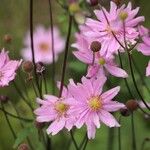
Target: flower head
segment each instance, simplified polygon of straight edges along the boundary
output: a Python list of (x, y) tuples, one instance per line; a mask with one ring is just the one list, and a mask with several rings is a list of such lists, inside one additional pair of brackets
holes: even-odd
[(75, 117), (72, 117), (74, 116), (70, 114), (70, 110), (72, 106), (71, 102), (75, 101), (74, 100), (71, 96), (70, 98), (67, 90), (64, 86), (61, 99), (55, 96), (51, 95), (45, 95), (43, 100), (42, 100), (38, 98), (37, 97), (37, 101), (41, 106), (34, 111), (37, 116), (36, 121), (39, 122), (46, 122), (51, 123), (47, 130), (47, 133), (50, 134), (54, 135), (58, 133), (58, 132), (64, 128), (67, 128), (69, 131), (72, 128), (76, 120), (75, 121)]
[(74, 105), (71, 110), (72, 112), (77, 118), (76, 126), (79, 128), (83, 126), (85, 124), (87, 127), (88, 134), (88, 138), (90, 139), (95, 137), (96, 128), (100, 128), (100, 124), (103, 123), (110, 127), (119, 127), (119, 125), (115, 118), (114, 118), (110, 112), (113, 112), (118, 110), (122, 108), (124, 108), (124, 104), (111, 100), (119, 93), (120, 87), (116, 87), (106, 92), (102, 93), (102, 89), (105, 82), (106, 82), (106, 78), (105, 77), (101, 77), (96, 79), (88, 79), (84, 77), (82, 79), (82, 83), (78, 83), (77, 85), (72, 81), (74, 80), (70, 80), (70, 84), (68, 86), (69, 91), (72, 95), (76, 101), (75, 103), (74, 101)]
[(112, 55), (108, 57), (109, 56), (104, 55), (103, 56), (100, 48), (100, 51), (94, 52), (91, 49), (91, 43), (93, 43), (93, 41), (84, 36), (82, 33), (76, 35), (76, 39), (77, 39), (76, 43), (72, 45), (74, 47), (78, 49), (78, 50), (73, 52), (74, 55), (81, 61), (89, 65), (88, 70), (87, 77), (96, 77), (102, 75), (106, 75), (106, 71), (110, 73), (112, 75), (117, 77), (121, 77), (125, 78), (128, 77), (127, 73), (122, 69), (117, 66), (114, 61), (114, 56)]
[(108, 56), (112, 54), (117, 53), (119, 49), (122, 49), (121, 43), (124, 47), (125, 45), (125, 38), (128, 45), (129, 44), (130, 45), (135, 43), (135, 39), (137, 39), (139, 34), (137, 29), (137, 25), (141, 22), (144, 21), (144, 17), (142, 16), (136, 17), (137, 14), (139, 10), (139, 8), (134, 9), (132, 10), (131, 2), (130, 4), (129, 2), (127, 6), (123, 5), (119, 8), (117, 6), (114, 2), (111, 1), (110, 6), (110, 10), (108, 11), (104, 8), (102, 6), (101, 10), (96, 10), (94, 11), (96, 16), (98, 20), (96, 20), (88, 18), (85, 24), (85, 25), (90, 29), (85, 32), (84, 33), (85, 36), (99, 40), (100, 43), (101, 41), (102, 51), (101, 49), (102, 54), (108, 55)]
[(14, 79), (16, 75), (16, 71), (20, 65), (22, 61), (21, 59), (20, 61), (14, 60), (10, 60), (9, 55), (8, 57), (8, 52), (5, 52), (4, 49), (0, 52), (0, 87), (8, 86), (10, 81), (14, 80)]
[[(49, 64), (52, 63), (53, 58), (52, 54), (52, 50), (51, 35), (52, 34), (50, 29), (46, 29), (42, 26), (37, 26), (39, 27), (36, 27), (33, 37), (34, 37), (34, 43), (35, 57), (35, 61), (37, 62), (41, 62)], [(59, 30), (55, 27), (53, 31), (54, 35), (54, 43), (55, 61), (56, 61), (58, 57), (58, 54), (63, 51), (64, 47), (64, 40), (60, 35)], [(28, 33), (25, 38), (24, 43), (25, 47), (22, 51), (22, 56), (23, 56), (25, 60), (32, 60), (31, 46), (30, 37), (29, 33)]]

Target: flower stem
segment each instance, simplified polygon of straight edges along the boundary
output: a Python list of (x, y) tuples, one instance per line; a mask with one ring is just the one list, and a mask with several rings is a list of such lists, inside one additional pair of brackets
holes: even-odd
[(78, 146), (75, 140), (73, 133), (73, 131), (71, 129), (70, 133), (72, 140), (76, 149), (77, 150), (79, 150)]
[(14, 118), (17, 119), (27, 122), (34, 122), (32, 121), (34, 120), (30, 119), (19, 117), (6, 111), (6, 110), (0, 107), (0, 110), (4, 112), (5, 114), (9, 115), (9, 116)]
[(32, 57), (32, 61), (34, 66), (34, 72), (36, 84), (37, 88), (39, 92), (40, 98), (42, 98), (42, 94), (40, 90), (40, 86), (38, 80), (38, 76), (36, 72), (36, 68), (35, 57), (34, 47), (33, 32), (33, 0), (30, 0), (30, 32), (31, 46)]
[(9, 127), (14, 138), (15, 140), (17, 137), (10, 122), (8, 116), (8, 114), (7, 114), (3, 105), (2, 103), (2, 108), (4, 111), (3, 110), (5, 117), (5, 118)]
[(61, 97), (63, 89), (64, 82), (66, 69), (67, 62), (67, 58), (68, 54), (69, 46), (70, 39), (72, 27), (72, 21), (73, 19), (71, 15), (69, 17), (69, 23), (67, 37), (65, 47), (65, 54), (63, 64), (62, 75), (61, 79), (61, 83), (60, 88), (59, 97)]
[(138, 149), (136, 147), (136, 142), (135, 133), (134, 120), (134, 114), (132, 112), (131, 116), (131, 120), (132, 132), (132, 149), (134, 150)]
[[(118, 127), (118, 150), (121, 150), (121, 127)], [(119, 118), (119, 125), (121, 122), (121, 115)]]
[(50, 21), (51, 35), (51, 41), (52, 45), (51, 43), (52, 47), (52, 93), (55, 94), (55, 56), (54, 41), (54, 33), (53, 24), (53, 20), (52, 7), (51, 0), (47, 0), (49, 1), (49, 7)]

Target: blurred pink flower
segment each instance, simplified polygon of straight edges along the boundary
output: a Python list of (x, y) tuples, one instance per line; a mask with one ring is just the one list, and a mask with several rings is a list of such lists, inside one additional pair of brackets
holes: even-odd
[[(42, 62), (48, 64), (52, 63), (52, 50), (51, 35), (51, 31), (50, 29), (46, 29), (42, 26), (37, 26), (34, 33), (33, 38), (34, 36), (34, 43), (35, 57), (35, 61), (38, 62)], [(55, 26), (54, 31), (54, 44), (55, 58), (55, 62), (58, 58), (58, 54), (62, 52), (64, 50), (64, 46), (65, 44), (64, 40), (60, 35), (59, 31)], [(22, 49), (22, 55), (25, 60), (32, 60), (32, 57), (30, 41), (30, 34), (28, 33), (25, 38), (24, 43), (25, 47), (26, 48)]]
[(146, 76), (150, 76), (150, 60), (146, 69)]
[(92, 39), (89, 39), (82, 34), (80, 33), (81, 34), (76, 34), (76, 37), (77, 41), (72, 46), (78, 49), (78, 50), (73, 52), (74, 55), (81, 61), (89, 65), (88, 70), (87, 77), (94, 77), (104, 75), (106, 75), (106, 71), (110, 73), (112, 75), (117, 77), (121, 77), (125, 78), (128, 77), (128, 74), (122, 69), (118, 67), (117, 66), (114, 62), (114, 58), (111, 54), (108, 58), (106, 55), (101, 55), (101, 51), (102, 49), (98, 52), (95, 53), (93, 57), (93, 55), (92, 49), (91, 51), (90, 46), (93, 41), (90, 40)]
[(14, 80), (14, 79), (16, 75), (16, 71), (20, 65), (22, 61), (21, 59), (20, 61), (14, 60), (10, 60), (9, 55), (8, 57), (8, 52), (5, 52), (4, 49), (0, 52), (0, 87), (8, 86), (10, 81)]
[(150, 56), (150, 33), (149, 29), (145, 28), (144, 26), (140, 26), (139, 29), (140, 36), (142, 40), (142, 42), (137, 45), (137, 50), (141, 52), (143, 55)]
[[(74, 100), (72, 97), (68, 97), (70, 96), (66, 88), (64, 86), (62, 96), (63, 97), (59, 98), (58, 97), (51, 95), (45, 95), (43, 100), (42, 100), (38, 98), (37, 97), (37, 101), (41, 106), (34, 111), (34, 112), (37, 116), (36, 120), (38, 121), (36, 122), (46, 122), (51, 123), (47, 130), (47, 133), (50, 134), (54, 135), (58, 133), (58, 132), (64, 128), (66, 128), (70, 131), (72, 128), (75, 122), (76, 121), (74, 116), (71, 113), (70, 115), (70, 110), (72, 106), (71, 106)], [(72, 103), (70, 103), (71, 101)]]
[(79, 83), (77, 85), (72, 81), (74, 80), (70, 80), (70, 84), (68, 86), (69, 91), (72, 95), (76, 101), (75, 103), (74, 101), (74, 105), (71, 110), (73, 115), (77, 116), (77, 120), (76, 124), (77, 128), (81, 128), (84, 124), (87, 126), (88, 137), (89, 139), (93, 139), (95, 138), (96, 128), (100, 128), (100, 124), (103, 123), (108, 126), (111, 127), (118, 127), (120, 126), (116, 120), (110, 112), (114, 112), (124, 107), (124, 104), (111, 100), (118, 94), (120, 88), (119, 86), (112, 89), (106, 92), (102, 93), (103, 86), (106, 81), (106, 77), (102, 77), (95, 79), (88, 79), (84, 77), (82, 77), (82, 83), (83, 84)]
[[(90, 29), (83, 33), (88, 37), (97, 39), (102, 45), (101, 54), (104, 55), (104, 54), (109, 56), (110, 55), (118, 52), (119, 49), (123, 51), (122, 47), (120, 45), (116, 39), (117, 38), (124, 47), (125, 45), (124, 38), (124, 34), (126, 37), (126, 43), (130, 45), (135, 43), (136, 42), (135, 39), (137, 39), (139, 34), (137, 29), (137, 25), (143, 21), (144, 21), (144, 17), (142, 16), (136, 17), (137, 13), (138, 15), (139, 7), (136, 7), (138, 8), (132, 10), (131, 2), (130, 4), (129, 2), (127, 6), (123, 5), (119, 8), (117, 6), (114, 2), (111, 1), (110, 5), (110, 9), (109, 13), (105, 8), (103, 8), (100, 10), (96, 10), (94, 11), (96, 16), (98, 20), (96, 20), (88, 18), (85, 24), (85, 26), (90, 27), (88, 28)], [(125, 34), (124, 32), (124, 26), (123, 24), (125, 24)], [(121, 19), (121, 17), (123, 18), (124, 16), (124, 23), (123, 23), (123, 19)]]

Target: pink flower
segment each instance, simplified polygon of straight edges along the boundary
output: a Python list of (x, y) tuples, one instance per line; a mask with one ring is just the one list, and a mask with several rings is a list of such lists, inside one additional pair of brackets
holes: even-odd
[(149, 32), (150, 34), (149, 29), (145, 28), (144, 26), (140, 26), (139, 29), (139, 31), (142, 41), (139, 45), (138, 43), (137, 50), (140, 51), (143, 55), (150, 56), (150, 41), (149, 43), (150, 39), (150, 35)]
[(36, 122), (46, 122), (51, 123), (47, 130), (47, 133), (50, 134), (54, 135), (58, 133), (58, 132), (64, 128), (66, 128), (70, 131), (72, 128), (75, 122), (76, 121), (74, 116), (70, 114), (70, 110), (72, 106), (70, 105), (73, 105), (69, 102), (72, 102), (73, 104), (74, 99), (71, 97), (69, 97), (69, 94), (66, 88), (64, 86), (62, 96), (63, 97), (59, 98), (58, 97), (51, 95), (45, 95), (43, 100), (42, 100), (38, 98), (37, 97), (37, 101), (41, 106), (34, 111), (34, 112), (37, 116), (36, 120), (38, 121)]
[[(34, 43), (35, 57), (35, 61), (37, 62), (41, 62), (49, 64), (52, 63), (52, 50), (51, 35), (51, 31), (50, 29), (46, 29), (42, 26), (37, 26), (34, 33)], [(59, 31), (55, 26), (54, 31), (54, 44), (55, 58), (55, 62), (58, 58), (58, 54), (62, 52), (64, 48), (64, 40), (60, 35)], [(22, 56), (23, 56), (25, 60), (32, 60), (31, 46), (30, 43), (30, 34), (28, 33), (25, 38), (24, 43), (25, 47), (22, 51)]]
[[(140, 22), (144, 21), (144, 17), (143, 16), (137, 17), (135, 16), (138, 14), (139, 8), (138, 6), (137, 8), (132, 10), (131, 2), (130, 4), (129, 2), (127, 6), (123, 5), (119, 8), (117, 8), (117, 5), (113, 2), (111, 1), (110, 5), (110, 9), (109, 13), (105, 8), (102, 8), (102, 10), (96, 10), (94, 11), (96, 16), (98, 20), (90, 19), (90, 18), (86, 20), (85, 26), (89, 27), (89, 30), (83, 33), (88, 37), (93, 38), (94, 38), (98, 40), (102, 45), (101, 54), (103, 55), (105, 54), (109, 56), (110, 55), (118, 52), (119, 48), (121, 50), (122, 48), (119, 43), (116, 39), (117, 38), (123, 46), (125, 46), (124, 37), (124, 35), (126, 35), (126, 40), (129, 45), (131, 45), (135, 43), (136, 42), (135, 39), (137, 39), (139, 34), (137, 30), (137, 26)], [(124, 24), (125, 22), (125, 34), (124, 32)]]
[(76, 36), (77, 40), (75, 44), (71, 45), (74, 47), (78, 49), (78, 50), (73, 52), (74, 55), (81, 61), (89, 65), (88, 70), (87, 77), (96, 77), (101, 75), (105, 75), (107, 70), (110, 74), (117, 77), (121, 77), (125, 78), (128, 77), (127, 73), (122, 69), (118, 67), (117, 66), (114, 62), (114, 57), (112, 55), (108, 57), (109, 56), (103, 55), (101, 55), (101, 51), (102, 49), (98, 52), (95, 53), (93, 57), (93, 55), (92, 49), (91, 51), (90, 46), (93, 41), (90, 40), (92, 39), (89, 39), (82, 34), (77, 34)]
[(8, 57), (8, 52), (5, 52), (4, 49), (0, 52), (0, 87), (8, 86), (10, 81), (14, 80), (14, 79), (16, 75), (16, 71), (20, 65), (22, 61), (23, 60), (18, 61), (14, 60), (10, 60), (9, 55)]
[(146, 69), (146, 76), (150, 76), (150, 60)]
[(91, 139), (95, 138), (96, 128), (100, 128), (101, 123), (103, 123), (108, 126), (111, 127), (118, 127), (120, 126), (116, 120), (110, 112), (114, 112), (124, 107), (124, 104), (111, 100), (119, 93), (120, 87), (116, 87), (106, 92), (102, 93), (102, 89), (105, 82), (106, 82), (106, 78), (105, 77), (101, 77), (96, 79), (88, 79), (84, 77), (82, 77), (82, 83), (78, 83), (77, 85), (71, 80), (69, 85), (68, 86), (69, 91), (72, 95), (76, 101), (75, 103), (74, 101), (74, 105), (71, 110), (73, 115), (77, 116), (77, 120), (76, 124), (77, 128), (81, 128), (84, 124), (87, 126), (88, 138)]

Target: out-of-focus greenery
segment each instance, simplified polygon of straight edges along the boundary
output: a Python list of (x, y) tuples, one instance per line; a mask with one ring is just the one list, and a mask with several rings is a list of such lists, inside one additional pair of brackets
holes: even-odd
[[(9, 50), (9, 52), (12, 58), (21, 58), (20, 53), (23, 46), (23, 39), (26, 33), (29, 29), (29, 0), (1, 0), (0, 9), (0, 48), (4, 47)], [(102, 125), (100, 129), (97, 130), (96, 138), (88, 142), (87, 150), (117, 150), (118, 148), (117, 136), (118, 130), (116, 129), (110, 129)], [(6, 110), (12, 113), (16, 113), (14, 109), (12, 108), (11, 103), (15, 105), (17, 109), (22, 116), (27, 118), (31, 118), (32, 114), (15, 90), (13, 85), (5, 88), (0, 88), (0, 94), (9, 96), (12, 101), (5, 105)], [(10, 120), (16, 132), (20, 139), (25, 137), (28, 135), (35, 150), (43, 150), (41, 144), (38, 139), (39, 139), (34, 123), (23, 123), (26, 129), (22, 129), (19, 121), (10, 117)], [(137, 111), (135, 114), (135, 120), (136, 142), (138, 150), (140, 150), (143, 141), (145, 137), (150, 137), (150, 120), (146, 120), (141, 112)], [(0, 112), (0, 150), (12, 150), (19, 141), (17, 139), (16, 143), (15, 143), (12, 135), (4, 117), (4, 113)], [(49, 25), (49, 13), (48, 0), (35, 0), (34, 3), (34, 25), (43, 24), (48, 27)], [(70, 63), (67, 68), (66, 78), (73, 78), (79, 82), (81, 76), (86, 74), (85, 73), (86, 66), (74, 58), (71, 53), (72, 48), (70, 48), (70, 54), (68, 58)], [(68, 19), (67, 15), (56, 2), (55, 0), (52, 1), (53, 6), (54, 22), (60, 29), (65, 38), (68, 24), (67, 18)], [(122, 118), (122, 124), (121, 130), (122, 138), (122, 150), (131, 150), (132, 141), (131, 128), (131, 117)], [(52, 138), (53, 150), (66, 150), (70, 139), (70, 134), (64, 131), (59, 134), (53, 137)], [(150, 6), (148, 0), (135, 0), (134, 3), (139, 5), (141, 9), (140, 13), (146, 17), (146, 23), (144, 23), (147, 27), (150, 26), (150, 12), (149, 14)], [(118, 97), (118, 100), (124, 102), (130, 97), (122, 80), (114, 78), (111, 78), (112, 86), (113, 87), (121, 84), (122, 88), (121, 93)], [(143, 77), (145, 76), (145, 68), (149, 59), (134, 51), (133, 50), (133, 55), (136, 61), (138, 67), (141, 72)], [(136, 74), (136, 78), (137, 82), (140, 87), (140, 91), (143, 92), (145, 98), (149, 101), (149, 93), (145, 89), (137, 73)], [(63, 54), (62, 54), (59, 59), (57, 63), (56, 77), (59, 81), (62, 68), (62, 64)], [(85, 133), (85, 129), (75, 132), (75, 137), (79, 144)], [(28, 88), (28, 93), (31, 98), (32, 104), (35, 100), (35, 97), (29, 83), (26, 83)], [(12, 36), (12, 40), (11, 44), (5, 44), (3, 38), (5, 34), (9, 34)], [(21, 78), (17, 76), (17, 83), (19, 87), (22, 91), (25, 91), (24, 86), (22, 86)], [(47, 77), (49, 86), (51, 85), (50, 79), (51, 75), (50, 71), (52, 66), (48, 66), (47, 69), (49, 69)], [(131, 79), (129, 79), (130, 83), (129, 83), (133, 93), (138, 98), (136, 91), (134, 89)], [(124, 59), (124, 65), (127, 71), (128, 69), (129, 71), (127, 59)], [(145, 150), (150, 150), (150, 143), (146, 143)], [(109, 138), (108, 133), (113, 132), (114, 130), (114, 135)], [(108, 149), (111, 140), (114, 146)], [(25, 73), (20, 73), (24, 76), (23, 81), (25, 81)], [(74, 150), (74, 146), (71, 143), (71, 150)], [(150, 83), (150, 79), (146, 79), (146, 83)], [(120, 114), (116, 114), (117, 119)], [(73, 40), (73, 34), (72, 36), (72, 42)], [(49, 91), (50, 91), (51, 87), (50, 86)]]

